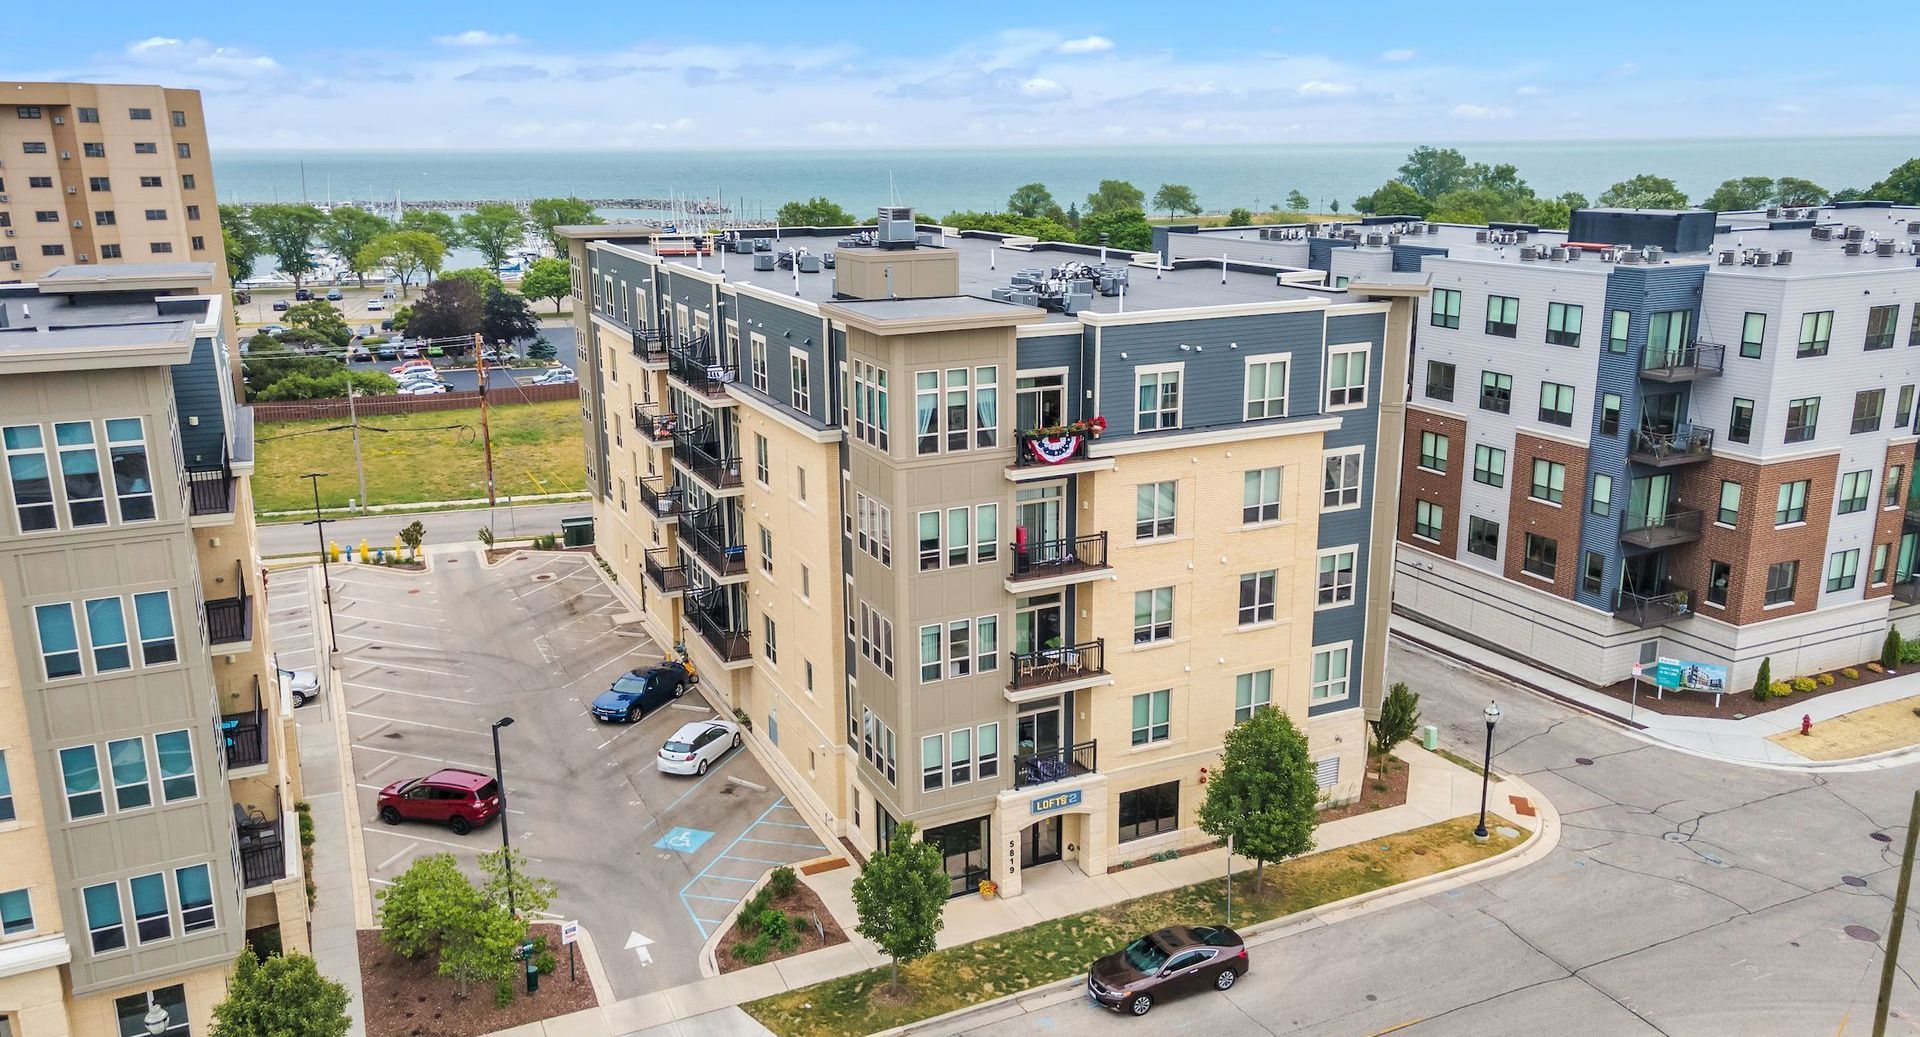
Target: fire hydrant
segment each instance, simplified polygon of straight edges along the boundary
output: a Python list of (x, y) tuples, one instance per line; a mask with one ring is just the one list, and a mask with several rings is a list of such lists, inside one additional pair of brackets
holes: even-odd
[(1804, 736), (1810, 735), (1813, 723), (1810, 714), (1804, 714), (1801, 721), (1800, 730), (1800, 734)]

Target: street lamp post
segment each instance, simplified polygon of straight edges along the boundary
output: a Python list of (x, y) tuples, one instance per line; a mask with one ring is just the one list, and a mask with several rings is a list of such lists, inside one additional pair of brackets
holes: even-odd
[(337, 631), (331, 587), (329, 561), (324, 526), (328, 520), (323, 518), (318, 490), (318, 480), (328, 473), (311, 472), (301, 476), (311, 481), (314, 503), (314, 519), (304, 524), (313, 525), (316, 529), (325, 590), (324, 597), (327, 608), (329, 635), (332, 652), (338, 653)]
[(508, 821), (508, 798), (504, 780), (500, 742), (500, 729), (513, 725), (514, 719), (508, 716), (491, 723), (491, 730), (496, 769), (496, 783), (500, 800), (500, 822), (509, 911), (511, 916), (515, 910)]
[(1486, 815), (1494, 729), (1502, 714), (1496, 702), (1490, 702), (1483, 713), (1486, 726), (1486, 741), (1481, 805), (1478, 823), (1474, 831), (1475, 841), (1484, 842), (1489, 836), (1486, 820)]
[(165, 1032), (172, 1024), (169, 1011), (156, 1003), (152, 1005), (142, 1020), (144, 1026), (148, 1034), (157, 1037)]

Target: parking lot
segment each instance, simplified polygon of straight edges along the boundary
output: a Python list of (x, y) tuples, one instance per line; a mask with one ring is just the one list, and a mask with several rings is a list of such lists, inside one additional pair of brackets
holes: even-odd
[[(536, 554), (485, 567), (478, 549), (435, 554), (430, 573), (333, 566), (344, 700), (336, 717), (348, 727), (368, 878), (377, 891), (421, 855), (452, 851), (464, 864), (500, 844), (498, 822), (458, 837), (445, 827), (410, 821), (390, 827), (376, 818), (377, 793), (386, 784), (446, 767), (493, 771), (490, 724), (510, 715), (515, 722), (500, 731), (512, 842), (527, 858), (529, 869), (560, 888), (550, 916), (578, 919), (592, 938), (618, 998), (696, 980), (699, 948), (758, 877), (773, 866), (821, 856), (826, 850), (746, 748), (731, 750), (701, 778), (660, 774), (654, 764), (661, 743), (681, 724), (715, 715), (697, 690), (629, 726), (599, 723), (586, 710), (623, 670), (660, 662), (661, 649), (632, 626), (615, 624), (625, 611), (587, 555)], [(633, 932), (649, 939), (648, 964), (626, 945)], [(285, 618), (274, 597), (276, 638)]]

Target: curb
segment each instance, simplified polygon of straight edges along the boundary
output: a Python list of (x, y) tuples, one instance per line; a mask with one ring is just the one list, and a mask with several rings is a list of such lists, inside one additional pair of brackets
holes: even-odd
[[(722, 975), (717, 960), (717, 949), (722, 939), (734, 925), (745, 904), (765, 887), (775, 869), (770, 867), (756, 881), (744, 897), (733, 905), (722, 922), (702, 946), (698, 957), (703, 979), (711, 979)], [(804, 868), (824, 861), (844, 859), (838, 854), (829, 853), (823, 856), (795, 862), (785, 866), (793, 868), (797, 878), (804, 882)]]

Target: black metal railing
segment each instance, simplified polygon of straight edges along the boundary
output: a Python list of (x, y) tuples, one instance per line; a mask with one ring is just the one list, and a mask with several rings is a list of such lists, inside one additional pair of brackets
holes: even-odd
[(709, 485), (717, 489), (729, 489), (741, 486), (741, 458), (725, 455), (718, 439), (707, 426), (692, 429), (675, 429), (673, 434), (676, 459)]
[(1642, 628), (1657, 626), (1691, 614), (1691, 595), (1689, 591), (1666, 581), (1652, 592), (1640, 593), (1623, 590), (1618, 593), (1614, 611), (1616, 617)]
[(230, 769), (263, 765), (266, 761), (268, 747), (267, 714), (261, 699), (258, 679), (256, 675), (254, 686), (256, 705), (250, 712), (223, 715), (221, 725), (225, 746), (226, 761)]
[(712, 648), (726, 661), (739, 661), (750, 657), (749, 633), (745, 630), (733, 629), (731, 625), (717, 616), (709, 606), (706, 599), (694, 602), (687, 612), (696, 629)]
[(231, 466), (223, 451), (222, 459), (218, 465), (188, 466), (185, 470), (189, 491), (190, 511), (195, 516), (225, 514), (233, 512), (234, 482)]
[(1016, 457), (1014, 463), (1016, 467), (1040, 466), (1088, 460), (1091, 436), (1082, 434), (1077, 437), (1078, 441), (1062, 454), (1049, 454), (1045, 457), (1032, 445), (1039, 440), (1057, 440), (1061, 437), (1044, 436), (1025, 431), (1019, 431), (1015, 433)]
[(1662, 514), (1654, 515), (1629, 511), (1624, 518), (1621, 538), (1624, 542), (1647, 548), (1657, 548), (1692, 542), (1700, 538), (1703, 520), (1703, 513), (1697, 509), (1670, 504)]
[(1104, 638), (1069, 646), (1051, 647), (1023, 653), (1011, 653), (1012, 667), (1010, 688), (1019, 690), (1104, 674)]
[(719, 505), (698, 512), (684, 515), (680, 524), (681, 547), (691, 546), (696, 554), (719, 576), (737, 575), (745, 572), (745, 545), (729, 543), (719, 513)]
[(1090, 741), (1076, 745), (1016, 755), (1014, 763), (1015, 788), (1025, 788), (1096, 772), (1096, 741)]
[(1673, 382), (1704, 376), (1717, 376), (1723, 372), (1725, 352), (1724, 345), (1704, 342), (1696, 342), (1667, 348), (1652, 347), (1646, 350), (1640, 376), (1650, 380)]
[(670, 565), (666, 564), (671, 549), (663, 547), (647, 550), (642, 563), (647, 576), (657, 589), (663, 593), (675, 593), (684, 591), (687, 583), (687, 571), (685, 563)]
[(286, 877), (287, 872), (283, 817), (268, 819), (256, 812), (250, 815), (236, 803), (236, 836), (244, 886), (250, 888), (268, 884)]
[(645, 362), (657, 362), (666, 359), (669, 350), (670, 334), (663, 328), (641, 328), (632, 330), (632, 347), (633, 355)]
[(1011, 545), (1012, 561), (1012, 578), (1016, 580), (1040, 579), (1108, 569), (1108, 532), (1100, 532), (1075, 538), (1015, 543)]
[(251, 641), (253, 624), (251, 600), (246, 587), (246, 572), (243, 564), (236, 563), (235, 585), (238, 591), (237, 596), (206, 601), (204, 606), (210, 642), (214, 644), (231, 644)]
[(659, 481), (650, 479), (639, 482), (639, 493), (642, 503), (652, 515), (661, 518), (672, 518), (679, 514), (683, 505), (683, 491), (679, 489), (663, 489), (656, 485)]
[(645, 405), (635, 404), (633, 408), (633, 418), (636, 431), (656, 442), (669, 442), (678, 423), (678, 416), (672, 413), (657, 413)]
[(1629, 448), (1629, 458), (1638, 463), (1660, 466), (1693, 463), (1708, 460), (1715, 438), (1715, 430), (1697, 425), (1686, 425), (1672, 432), (1665, 433), (1644, 429), (1635, 432)]
[(725, 396), (725, 386), (737, 380), (738, 365), (721, 362), (713, 353), (711, 335), (701, 334), (685, 338), (677, 345), (669, 347), (667, 357), (669, 375), (680, 380), (696, 391), (711, 397)]

